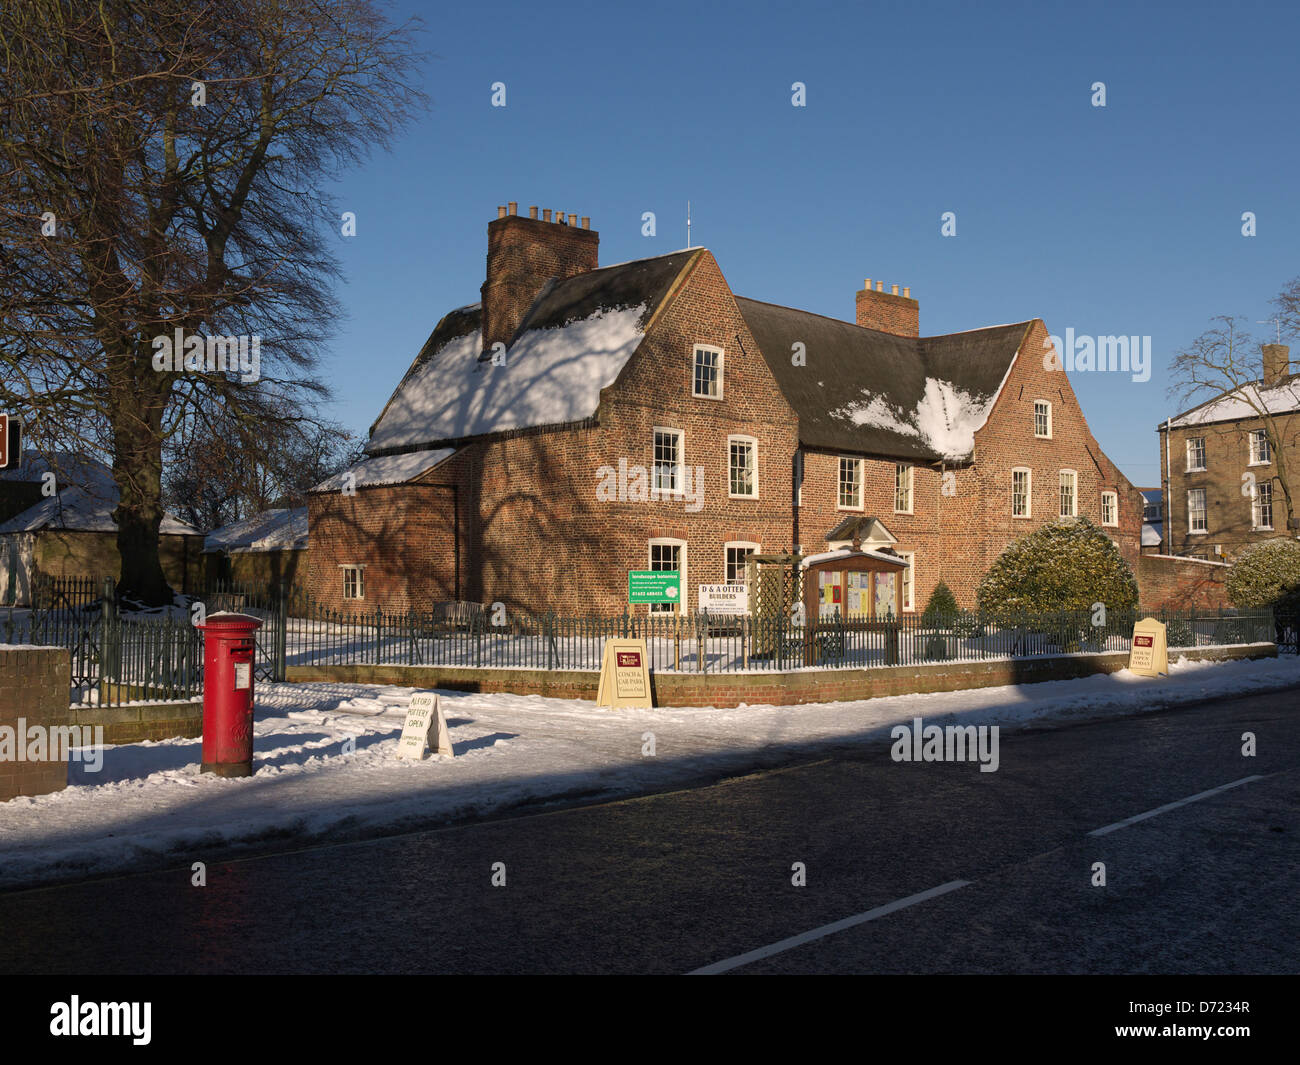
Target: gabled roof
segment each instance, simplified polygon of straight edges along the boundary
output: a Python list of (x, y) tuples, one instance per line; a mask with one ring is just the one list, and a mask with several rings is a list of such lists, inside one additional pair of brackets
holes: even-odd
[[(800, 442), (808, 447), (927, 460), (969, 458), (975, 431), (982, 427), (1031, 323), (1025, 322), (929, 338), (896, 336), (804, 311), (738, 297), (736, 301), (787, 401), (798, 413)], [(807, 365), (794, 365), (791, 357), (795, 344), (803, 344)]]
[(872, 516), (848, 515), (826, 534), (825, 539), (828, 543), (844, 540), (851, 541), (856, 534), (860, 542), (872, 542), (883, 541), (890, 544), (897, 543), (897, 540), (878, 518)]
[(540, 293), (509, 346), (502, 366), (483, 356), (480, 304), (454, 310), (440, 321), (372, 428), (367, 451), (373, 455), (449, 442), (495, 432), (576, 422), (595, 415), (602, 389), (613, 383), (642, 339), (646, 325), (682, 273), (702, 248), (597, 269), (547, 286)]
[[(1260, 381), (1254, 381), (1220, 396), (1211, 399), (1172, 418), (1172, 427), (1179, 427), (1259, 418), (1258, 409), (1262, 408), (1272, 414), (1281, 414), (1300, 411), (1300, 374), (1290, 374), (1274, 386), (1265, 389)], [(1162, 422), (1157, 428), (1164, 429), (1166, 424)]]
[(308, 512), (306, 507), (271, 509), (214, 530), (206, 536), (203, 549), (204, 553), (225, 552), (259, 552), (308, 548)]
[[(95, 495), (78, 486), (67, 487), (57, 494), (45, 499), (0, 525), (0, 534), (34, 532), (42, 530), (111, 533), (117, 533), (117, 526), (111, 515), (116, 506), (118, 495), (115, 484), (107, 499), (104, 495)], [(199, 530), (169, 514), (164, 514), (159, 531), (165, 535), (200, 535)]]
[(401, 484), (408, 482), (440, 464), (456, 452), (454, 447), (384, 455), (364, 459), (346, 470), (327, 479), (314, 487), (311, 491), (321, 493), (341, 490), (349, 481), (355, 487)]

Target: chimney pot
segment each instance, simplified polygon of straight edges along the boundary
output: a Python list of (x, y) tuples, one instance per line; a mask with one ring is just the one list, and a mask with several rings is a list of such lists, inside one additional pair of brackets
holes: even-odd
[(903, 290), (903, 296), (906, 298), (910, 298), (910, 287), (905, 286)]
[(571, 226), (576, 226), (578, 217), (576, 214), (570, 213), (568, 216), (568, 224)]
[(547, 222), (551, 222), (552, 210), (550, 209), (543, 209), (542, 213), (543, 215), (543, 220)]
[(590, 216), (583, 216), (581, 219), (581, 228), (586, 229), (590, 228)]
[(503, 218), (506, 216), (507, 210), (504, 205), (498, 205), (498, 218)]
[(508, 203), (508, 208), (509, 214), (513, 216), (517, 214), (517, 202), (512, 201)]
[(538, 208), (535, 204), (529, 207), (529, 217), (534, 220), (538, 218)]
[(876, 292), (884, 292), (884, 285), (883, 281), (877, 281)]
[(895, 282), (892, 286), (892, 293), (890, 294), (897, 296), (899, 293), (899, 286)]
[(864, 285), (864, 289), (868, 291), (872, 290), (872, 279), (866, 277)]

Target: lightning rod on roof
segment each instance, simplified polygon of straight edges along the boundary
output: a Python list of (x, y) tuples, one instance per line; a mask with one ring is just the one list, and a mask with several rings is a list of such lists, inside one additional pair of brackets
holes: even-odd
[(687, 232), (687, 239), (686, 246), (688, 250), (692, 247), (691, 238), (691, 212), (690, 201), (688, 201), (687, 208), (686, 226)]
[(1280, 344), (1280, 317), (1276, 317), (1273, 319), (1257, 321), (1257, 324), (1275, 324), (1277, 336), (1277, 340), (1276, 342)]

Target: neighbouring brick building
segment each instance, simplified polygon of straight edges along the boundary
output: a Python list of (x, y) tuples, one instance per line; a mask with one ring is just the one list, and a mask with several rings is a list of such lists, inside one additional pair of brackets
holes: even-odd
[(366, 461), (318, 487), (309, 500), (309, 588), (326, 604), (403, 611), (441, 600), (502, 601), (512, 608), (610, 614), (626, 608), (628, 570), (681, 568), (688, 612), (697, 609), (697, 585), (743, 579), (746, 552), (823, 551), (860, 539), (865, 547), (895, 551), (909, 561), (903, 609), (920, 609), (939, 580), (946, 580), (962, 603), (973, 606), (977, 582), (1008, 542), (1061, 515), (1087, 516), (1106, 529), (1136, 569), (1144, 501), (1094, 439), (1064, 372), (1050, 368), (1047, 328), (1039, 319), (937, 337), (920, 337), (918, 301), (869, 282), (857, 293), (855, 321), (843, 321), (734, 295), (712, 253), (701, 247), (600, 269), (597, 234), (574, 216), (520, 216), (512, 203), (489, 224), (487, 267), (481, 302), (444, 315), (371, 429)]
[(1249, 544), (1298, 532), (1288, 529), (1284, 486), (1289, 486), (1293, 497), (1300, 487), (1300, 375), (1290, 372), (1287, 345), (1263, 345), (1263, 378), (1175, 416), (1158, 426), (1164, 493), (1164, 552), (1206, 559), (1230, 559)]

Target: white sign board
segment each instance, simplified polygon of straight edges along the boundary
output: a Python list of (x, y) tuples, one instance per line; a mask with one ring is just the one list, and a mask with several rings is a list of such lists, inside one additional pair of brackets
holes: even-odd
[(441, 709), (438, 696), (433, 693), (418, 693), (412, 697), (398, 747), (398, 756), (422, 760), (431, 747), (439, 754), (454, 755), (446, 722)]
[(717, 615), (743, 615), (748, 613), (748, 597), (747, 588), (740, 584), (700, 584), (699, 589), (699, 612)]
[(251, 689), (251, 663), (247, 662), (236, 662), (234, 665), (234, 686), (235, 690)]

